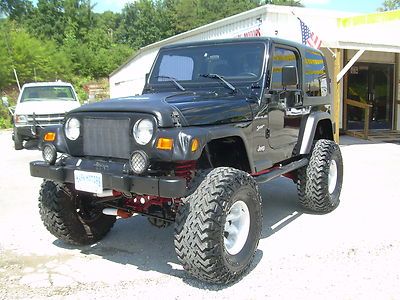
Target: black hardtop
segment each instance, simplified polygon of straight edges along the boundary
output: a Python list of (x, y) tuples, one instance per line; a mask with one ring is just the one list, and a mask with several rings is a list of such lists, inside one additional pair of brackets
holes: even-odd
[(275, 37), (250, 37), (248, 38), (238, 38), (220, 39), (208, 40), (189, 42), (180, 42), (164, 46), (160, 48), (160, 52), (164, 49), (170, 49), (186, 47), (197, 46), (213, 45), (233, 43), (240, 43), (259, 42), (266, 43), (266, 44), (271, 42), (275, 44), (285, 45), (299, 49), (301, 52), (305, 50), (315, 51), (321, 54), (323, 53), (319, 50), (297, 42), (289, 40), (279, 38)]

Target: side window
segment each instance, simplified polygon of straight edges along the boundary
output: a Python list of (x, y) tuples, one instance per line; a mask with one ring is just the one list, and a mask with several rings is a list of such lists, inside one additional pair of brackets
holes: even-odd
[(305, 80), (306, 92), (307, 96), (315, 97), (320, 96), (326, 96), (328, 93), (328, 89), (327, 76), (323, 58), (320, 53), (311, 50), (307, 50), (305, 57)]
[[(275, 89), (279, 90), (283, 89), (282, 82), (282, 68), (285, 66), (291, 66), (298, 67), (297, 61), (297, 57), (294, 51), (287, 49), (276, 47), (274, 51), (272, 64), (271, 87), (271, 89)], [(295, 89), (298, 87), (295, 85), (286, 87), (289, 89)]]

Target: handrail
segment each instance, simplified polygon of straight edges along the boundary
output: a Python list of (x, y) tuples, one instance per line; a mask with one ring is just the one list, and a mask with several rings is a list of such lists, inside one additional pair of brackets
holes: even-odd
[(353, 100), (349, 99), (345, 99), (344, 102), (345, 105), (349, 105), (351, 106), (360, 108), (364, 110), (364, 124), (363, 137), (366, 139), (368, 139), (369, 124), (370, 112), (370, 108), (374, 107), (373, 106), (369, 104), (363, 103)]
[(371, 108), (372, 106), (372, 105), (364, 103), (349, 99), (346, 99), (345, 102), (345, 104), (352, 106), (358, 107), (364, 109)]

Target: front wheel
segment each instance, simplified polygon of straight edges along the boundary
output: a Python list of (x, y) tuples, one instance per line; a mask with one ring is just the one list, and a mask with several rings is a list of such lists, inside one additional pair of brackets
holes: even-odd
[(256, 182), (249, 174), (236, 169), (223, 167), (215, 169), (209, 173), (195, 191), (184, 200), (177, 214), (175, 232), (175, 248), (178, 258), (185, 270), (195, 277), (211, 283), (227, 283), (236, 280), (249, 268), (254, 256), (260, 237), (262, 225), (262, 216), (261, 199)]
[(299, 199), (302, 206), (308, 210), (320, 213), (326, 213), (332, 211), (339, 205), (340, 199), (339, 200), (343, 179), (343, 162), (339, 146), (334, 142), (330, 140), (325, 140), (317, 140), (313, 148), (308, 165), (302, 168), (298, 172), (298, 180), (297, 184)]
[(78, 193), (68, 185), (48, 180), (45, 180), (41, 186), (39, 201), (39, 211), (43, 222), (48, 231), (58, 238), (68, 243), (78, 245), (87, 245), (92, 244), (100, 240), (109, 232), (116, 220), (116, 216), (103, 215), (101, 207), (94, 206), (89, 194)]
[(22, 136), (18, 134), (17, 130), (14, 127), (14, 133), (13, 137), (14, 141), (14, 146), (15, 150), (19, 150), (23, 149), (23, 140)]

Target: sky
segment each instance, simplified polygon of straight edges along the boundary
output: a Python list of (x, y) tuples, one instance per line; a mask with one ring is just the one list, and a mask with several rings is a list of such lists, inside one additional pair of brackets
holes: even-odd
[[(376, 12), (377, 8), (381, 7), (384, 0), (302, 0), (302, 2), (306, 7), (311, 8), (325, 9), (332, 10), (365, 13)], [(106, 10), (110, 10), (116, 12), (120, 12), (126, 3), (133, 2), (135, 0), (92, 0), (93, 3), (97, 3), (94, 9), (97, 12), (102, 12)]]

